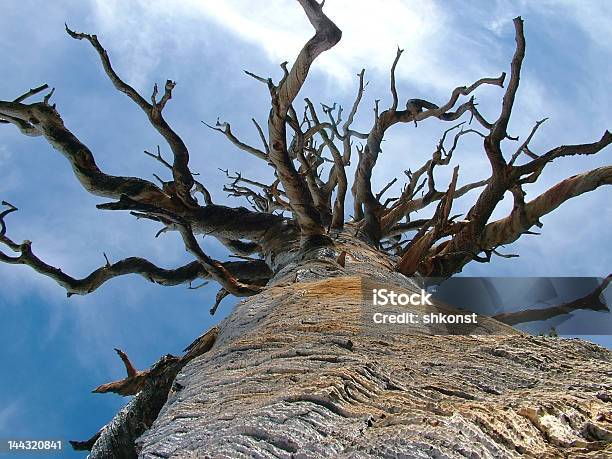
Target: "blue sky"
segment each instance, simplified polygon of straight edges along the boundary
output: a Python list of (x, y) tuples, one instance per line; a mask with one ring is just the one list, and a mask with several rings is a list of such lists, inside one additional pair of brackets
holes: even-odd
[[(101, 168), (109, 173), (147, 177), (166, 173), (141, 151), (153, 149), (162, 142), (135, 104), (113, 89), (89, 44), (70, 39), (63, 30), (64, 21), (76, 30), (97, 33), (121, 76), (148, 97), (153, 84), (170, 78), (178, 82), (165, 115), (191, 148), (192, 170), (199, 172), (217, 202), (229, 202), (221, 190), (224, 178), (218, 167), (241, 170), (247, 177), (269, 181), (270, 173), (260, 162), (231, 147), (218, 133), (207, 130), (199, 121), (227, 120), (242, 139), (258, 143), (250, 118), (265, 120), (269, 102), (265, 88), (243, 74), (242, 69), (279, 78), (281, 61), (291, 61), (312, 32), (297, 3), (287, 0), (253, 1), (120, 1), (116, 0), (39, 2), (4, 0), (0, 17), (0, 57), (3, 63), (0, 98), (8, 100), (43, 82), (56, 88), (54, 100), (67, 126), (92, 149)], [(365, 66), (368, 85), (356, 127), (368, 129), (374, 98), (389, 103), (388, 70), (398, 45), (406, 50), (397, 69), (400, 99), (425, 98), (442, 103), (454, 87), (507, 71), (514, 48), (512, 17), (521, 14), (525, 20), (527, 55), (510, 133), (524, 137), (536, 120), (549, 116), (532, 145), (541, 151), (565, 143), (592, 142), (610, 127), (612, 100), (612, 4), (603, 1), (427, 2), (389, 0), (377, 9), (368, 1), (327, 0), (326, 11), (344, 32), (342, 42), (318, 61), (302, 94), (318, 102), (352, 104), (358, 71)], [(230, 310), (233, 300), (226, 299), (214, 320), (208, 314), (216, 289), (214, 284), (198, 290), (157, 287), (137, 277), (115, 279), (90, 296), (66, 298), (64, 290), (26, 268), (0, 265), (0, 360), (9, 369), (0, 379), (0, 437), (21, 435), (85, 439), (108, 421), (125, 400), (112, 395), (92, 395), (88, 392), (102, 382), (123, 377), (123, 369), (112, 348), (124, 348), (138, 367), (147, 367), (164, 353), (176, 353)], [(103, 264), (103, 250), (113, 261), (134, 254), (171, 268), (189, 259), (176, 235), (168, 233), (155, 240), (156, 226), (122, 214), (97, 211), (94, 205), (102, 201), (83, 192), (63, 157), (40, 139), (25, 138), (12, 126), (0, 126), (0, 197), (21, 208), (9, 218), (9, 232), (16, 240), (31, 239), (38, 256), (74, 275), (83, 275)], [(603, 188), (567, 203), (544, 219), (543, 236), (529, 236), (507, 248), (521, 258), (468, 267), (465, 274), (509, 276), (600, 276), (610, 271), (612, 255), (610, 188)], [(404, 169), (418, 167), (431, 153), (445, 125), (434, 121), (392, 128), (374, 175), (375, 190)], [(526, 190), (531, 198), (567, 176), (610, 163), (610, 148), (594, 157), (563, 159), (548, 167), (540, 182)], [(485, 177), (488, 173), (478, 141), (467, 141), (456, 155), (462, 183)], [(478, 107), (491, 117), (497, 114), (502, 93), (497, 87), (477, 91)], [(214, 257), (226, 256), (213, 240), (204, 239), (203, 246)], [(504, 216), (510, 208), (506, 201), (494, 216)], [(471, 193), (457, 207), (475, 199)]]

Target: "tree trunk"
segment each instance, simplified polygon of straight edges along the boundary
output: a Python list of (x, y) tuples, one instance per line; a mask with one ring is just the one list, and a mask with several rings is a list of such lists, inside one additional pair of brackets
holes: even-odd
[[(432, 335), (436, 330), (392, 327), (368, 323), (364, 295), (379, 281), (400, 289), (415, 290), (414, 282), (392, 270), (395, 261), (345, 232), (335, 236), (336, 248), (324, 248), (302, 256), (295, 250), (264, 291), (241, 302), (222, 324), (213, 349), (188, 363), (177, 376), (165, 404), (152, 427), (137, 440), (140, 457), (283, 457), (495, 458), (510, 457), (610, 457), (612, 434), (610, 351), (583, 341), (528, 336), (492, 319), (480, 318), (480, 326), (466, 335)], [(337, 259), (340, 251), (346, 251), (345, 260)]]

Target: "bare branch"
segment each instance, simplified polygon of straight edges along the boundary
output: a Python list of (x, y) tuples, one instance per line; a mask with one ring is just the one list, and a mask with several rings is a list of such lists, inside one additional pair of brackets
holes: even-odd
[(102, 435), (102, 429), (95, 434), (87, 440), (82, 441), (68, 440), (72, 448), (76, 451), (91, 451), (94, 445)]
[(172, 91), (176, 83), (167, 79), (164, 89), (164, 94), (159, 102), (156, 101), (157, 87), (155, 84), (152, 99), (152, 103), (148, 103), (135, 89), (121, 79), (113, 69), (107, 52), (99, 42), (97, 36), (73, 31), (66, 26), (66, 31), (73, 38), (79, 40), (85, 39), (90, 43), (98, 54), (102, 63), (103, 68), (116, 89), (125, 94), (131, 99), (144, 111), (153, 127), (164, 137), (173, 152), (174, 158), (172, 171), (178, 197), (188, 206), (195, 206), (196, 204), (190, 193), (193, 186), (193, 178), (188, 166), (189, 160), (189, 152), (183, 141), (169, 125), (162, 116), (162, 111), (165, 105), (172, 95)]
[(274, 165), (284, 189), (290, 201), (293, 213), (300, 227), (304, 244), (313, 245), (323, 245), (331, 243), (325, 232), (321, 218), (308, 189), (302, 178), (296, 171), (288, 152), (286, 134), (286, 122), (287, 114), (306, 78), (310, 67), (318, 55), (334, 46), (340, 40), (341, 32), (336, 26), (322, 11), (322, 5), (314, 0), (298, 0), (304, 10), (316, 33), (305, 45), (300, 52), (295, 62), (278, 88), (276, 95), (273, 99), (268, 125), (270, 150), (270, 159)]
[(5, 235), (7, 230), (6, 225), (4, 220), (7, 215), (18, 210), (18, 208), (8, 202), (4, 201), (0, 203), (8, 208), (0, 213), (0, 242), (4, 242)]
[(309, 20), (316, 32), (314, 36), (304, 45), (297, 58), (283, 82), (278, 89), (278, 111), (281, 115), (286, 114), (289, 107), (295, 99), (307, 76), (311, 65), (318, 56), (325, 51), (333, 47), (340, 40), (342, 33), (338, 27), (322, 12), (322, 5), (314, 0), (298, 0)]
[(522, 64), (525, 54), (525, 39), (523, 29), (523, 21), (520, 16), (513, 19), (515, 30), (516, 49), (511, 64), (511, 70), (510, 79), (503, 99), (501, 112), (499, 117), (493, 126), (491, 133), (491, 140), (494, 145), (498, 147), (501, 141), (507, 137), (507, 128), (516, 95), (519, 85), (520, 75)]
[(536, 158), (524, 165), (516, 166), (515, 171), (516, 175), (520, 176), (532, 173), (542, 169), (546, 164), (557, 158), (566, 156), (583, 155), (592, 155), (597, 153), (612, 143), (612, 133), (606, 130), (600, 140), (592, 143), (569, 145), (563, 145), (555, 148)]
[(223, 288), (221, 288), (217, 293), (215, 298), (215, 302), (214, 304), (209, 311), (211, 315), (215, 314), (222, 300), (230, 294), (228, 291)]
[(612, 184), (612, 166), (605, 166), (565, 179), (531, 201), (525, 204), (522, 209), (516, 207), (509, 216), (486, 225), (480, 244), (482, 248), (492, 248), (513, 242), (535, 225), (540, 225), (539, 219), (552, 211), (568, 200), (587, 192), (592, 191), (601, 186)]
[[(137, 178), (109, 176), (99, 170), (91, 153), (72, 133), (65, 128), (59, 115), (54, 108), (42, 103), (26, 105), (0, 101), (0, 111), (8, 112), (25, 120), (36, 120), (37, 126), (29, 126), (40, 134), (46, 136), (52, 146), (61, 151), (71, 163), (78, 179), (87, 190), (96, 195), (120, 198), (125, 195), (132, 200), (147, 204), (152, 203), (158, 206), (174, 211), (178, 210), (175, 203), (157, 187), (150, 182)], [(219, 211), (232, 210), (225, 207), (209, 208), (213, 213), (218, 215)]]
[(397, 178), (393, 178), (391, 181), (386, 184), (376, 196), (376, 198), (380, 203), (380, 200), (385, 193), (391, 186), (397, 182)]
[(136, 201), (147, 203), (152, 203), (172, 209), (176, 208), (176, 204), (156, 186), (150, 182), (139, 178), (114, 176), (103, 173), (98, 167), (90, 150), (75, 137), (65, 126), (58, 112), (52, 107), (43, 103), (37, 103), (29, 105), (11, 102), (0, 101), (0, 116), (7, 115), (28, 123), (34, 119), (36, 124), (31, 124), (32, 128), (45, 137), (49, 143), (69, 160), (76, 176), (85, 189), (91, 193), (99, 196), (115, 198), (125, 195)]
[[(352, 149), (352, 138), (367, 138), (368, 134), (362, 134), (350, 129), (367, 85), (364, 81), (365, 69), (362, 69), (358, 76), (359, 83), (357, 93), (350, 112), (342, 127), (342, 133), (334, 131), (334, 133), (338, 138), (342, 140), (343, 147), (342, 158), (343, 167), (337, 169), (335, 163), (330, 170), (328, 179), (323, 188), (325, 194), (331, 196), (334, 189), (338, 186), (339, 180), (342, 180), (341, 175), (346, 177), (345, 166), (350, 165)], [(344, 204), (345, 200), (346, 191), (342, 191), (339, 187), (339, 191), (343, 193), (341, 200)], [(340, 215), (340, 209), (337, 207), (336, 215)], [(348, 189), (348, 179), (346, 185)], [(334, 222), (337, 228), (337, 222)], [(322, 122), (319, 126), (324, 125)], [(332, 150), (332, 155), (335, 153)], [(341, 168), (343, 171), (339, 172)]]
[(424, 225), (430, 225), (431, 219), (420, 219), (416, 220), (403, 223), (398, 223), (393, 226), (385, 233), (384, 237), (392, 237), (401, 235), (407, 232), (421, 229)]
[(204, 234), (231, 239), (241, 239), (257, 241), (263, 238), (271, 230), (283, 228), (284, 234), (290, 238), (294, 237), (296, 226), (293, 221), (279, 215), (251, 211), (243, 207), (234, 208), (220, 205), (209, 205), (195, 209), (180, 209), (176, 212), (171, 209), (152, 204), (138, 202), (122, 194), (118, 201), (100, 204), (96, 205), (97, 209), (110, 210), (125, 210), (134, 211), (141, 214), (145, 213), (158, 217), (163, 217), (174, 224), (177, 217), (189, 223), (196, 234)]
[(137, 394), (143, 387), (147, 379), (151, 378), (155, 373), (154, 367), (143, 371), (138, 371), (134, 368), (127, 355), (119, 349), (114, 349), (125, 365), (127, 372), (127, 377), (123, 379), (100, 385), (91, 392), (96, 393), (116, 393), (123, 396), (128, 396)]
[[(43, 135), (32, 123), (33, 119), (26, 120), (19, 117), (0, 112), (0, 124), (14, 124), (25, 136), (36, 137)], [(18, 104), (30, 97), (48, 88), (48, 84), (44, 84), (38, 87), (30, 89), (28, 91), (14, 99), (12, 102)], [(47, 105), (50, 98), (54, 91), (54, 88), (43, 98), (43, 104)]]
[(34, 126), (28, 122), (22, 119), (8, 115), (5, 113), (0, 113), (0, 124), (12, 124), (16, 126), (20, 130), (22, 134), (31, 137), (38, 137), (43, 134)]
[[(430, 160), (414, 172), (408, 172), (409, 182), (399, 198), (387, 212), (381, 218), (382, 233), (386, 234), (392, 226), (410, 213), (426, 207), (432, 203), (443, 198), (446, 193), (435, 190), (433, 172), (435, 167), (449, 164), (456, 149), (460, 138), (464, 135), (472, 133), (482, 136), (484, 135), (472, 129), (465, 130), (461, 129), (454, 137), (451, 148), (447, 151), (444, 145), (447, 135), (452, 131), (462, 126), (465, 123), (460, 123), (444, 131)], [(480, 180), (456, 189), (453, 199), (460, 197), (473, 189), (484, 186), (489, 180)], [(420, 182), (421, 177), (427, 173), (428, 193), (421, 198), (413, 199), (417, 192), (423, 187), (425, 182)]]
[(351, 126), (353, 122), (364, 93), (367, 83), (364, 84), (365, 69), (362, 69), (358, 75), (359, 81), (357, 94), (351, 109), (342, 127), (343, 129), (343, 141), (350, 141), (350, 136), (364, 139), (367, 138), (367, 134), (361, 134), (354, 131), (350, 130), (350, 126)]
[(127, 355), (122, 350), (115, 348), (115, 350), (123, 362), (125, 366), (128, 378), (133, 377), (137, 374), (137, 371), (133, 366)]
[[(320, 181), (317, 174), (317, 169), (321, 162), (321, 158), (319, 152), (308, 145), (304, 138), (304, 134), (301, 127), (304, 123), (309, 124), (307, 117), (302, 124), (299, 123), (297, 114), (291, 105), (288, 112), (287, 122), (294, 132), (294, 139), (289, 149), (290, 156), (297, 158), (301, 165), (297, 175), (304, 179), (309, 193), (322, 225), (328, 225), (331, 220), (332, 212), (320, 186)], [(325, 131), (321, 131), (319, 135), (326, 135)]]
[[(132, 274), (138, 274), (151, 282), (166, 286), (171, 286), (189, 282), (198, 279), (216, 279), (200, 261), (194, 261), (175, 269), (167, 269), (161, 268), (145, 259), (137, 257), (129, 257), (111, 264), (106, 257), (105, 265), (97, 269), (87, 276), (79, 279), (65, 274), (61, 269), (51, 266), (36, 256), (32, 250), (32, 243), (26, 240), (20, 244), (14, 242), (6, 236), (6, 228), (5, 217), (17, 209), (13, 206), (4, 202), (2, 203), (10, 208), (0, 213), (0, 242), (19, 255), (11, 257), (0, 251), (0, 261), (5, 263), (25, 265), (50, 278), (66, 289), (68, 296), (77, 295), (85, 295), (93, 292), (106, 282), (116, 277)], [(217, 270), (226, 271), (230, 277), (238, 279), (239, 283), (259, 285), (264, 285), (272, 275), (265, 262), (259, 260), (250, 262), (227, 262), (220, 265)]]
[(69, 441), (75, 450), (90, 450), (94, 453), (98, 453), (102, 450), (110, 457), (120, 457), (137, 455), (135, 446), (136, 438), (149, 429), (167, 400), (175, 378), (179, 371), (189, 362), (195, 358), (211, 350), (215, 343), (219, 332), (219, 327), (214, 327), (195, 340), (184, 350), (185, 354), (181, 357), (166, 355), (162, 357), (149, 369), (139, 372), (132, 378), (127, 378), (100, 386), (95, 392), (113, 392), (135, 396), (122, 411), (123, 415), (118, 415), (87, 441)]
[[(569, 199), (594, 190), (601, 186), (612, 184), (612, 166), (605, 166), (577, 175), (568, 178), (562, 181), (531, 201), (525, 203), (522, 197), (522, 192), (516, 185), (513, 189), (515, 204), (513, 210), (507, 217), (487, 224), (475, 237), (468, 231), (465, 239), (460, 238), (466, 229), (470, 229), (475, 222), (471, 221), (449, 241), (439, 246), (432, 257), (431, 276), (445, 278), (461, 271), (464, 266), (471, 261), (478, 259), (477, 253), (482, 251), (491, 253), (500, 246), (514, 242), (524, 234), (537, 234), (529, 230), (534, 226), (543, 226), (540, 222), (541, 217), (551, 212)], [(485, 262), (491, 258), (485, 258)], [(468, 222), (470, 217), (468, 213)]]
[(241, 282), (234, 277), (230, 271), (219, 262), (206, 255), (199, 245), (195, 237), (191, 228), (188, 224), (181, 222), (177, 222), (179, 226), (179, 230), (183, 239), (187, 251), (194, 255), (199, 262), (204, 266), (210, 275), (210, 277), (220, 283), (225, 290), (232, 294), (240, 297), (252, 295), (261, 292), (261, 286)]
[(443, 106), (438, 106), (430, 102), (419, 99), (412, 99), (408, 101), (406, 111), (401, 112), (397, 112), (394, 118), (398, 118), (396, 122), (420, 121), (431, 117), (435, 117), (445, 121), (453, 121), (457, 119), (460, 114), (470, 110), (473, 104), (473, 99), (467, 103), (462, 105), (454, 112), (449, 112), (456, 104), (460, 96), (467, 96), (483, 85), (492, 85), (502, 87), (506, 74), (502, 73), (499, 77), (494, 77), (481, 78), (468, 87), (463, 86), (455, 88), (452, 92), (450, 98)]
[[(220, 169), (233, 182), (224, 186), (223, 190), (229, 193), (229, 196), (238, 197), (245, 197), (258, 211), (267, 213), (276, 210), (290, 210), (289, 203), (282, 198), (287, 194), (277, 189), (279, 181), (277, 179), (272, 185), (267, 185), (263, 183), (243, 177), (241, 173), (237, 172), (232, 176), (227, 169)], [(262, 191), (263, 195), (246, 186), (239, 185), (242, 183), (254, 186)]]
[(255, 74), (255, 73), (245, 70), (244, 69), (244, 73), (249, 76), (262, 83), (268, 86), (269, 89), (273, 90), (274, 86), (271, 78), (265, 78)]
[(155, 154), (152, 153), (145, 150), (144, 149), (144, 154), (145, 154), (151, 157), (162, 164), (162, 165), (171, 170), (172, 169), (172, 165), (165, 160), (161, 154), (160, 148), (158, 144), (157, 149), (157, 153)]
[(398, 96), (396, 86), (395, 72), (397, 64), (403, 52), (403, 50), (398, 47), (397, 53), (391, 68), (391, 73), (390, 71), (391, 79), (391, 87), (392, 99), (393, 101), (390, 110), (395, 111), (398, 105)]
[[(194, 189), (192, 194), (198, 193), (198, 192), (202, 194), (204, 201), (206, 205), (213, 205), (212, 197), (210, 193), (206, 187), (199, 181), (194, 179)], [(154, 154), (145, 150), (144, 153), (157, 161), (170, 170), (172, 170), (172, 165), (165, 160), (161, 154), (159, 145), (157, 145), (157, 154)], [(155, 177), (163, 184), (167, 185), (172, 183), (162, 181), (154, 174)], [(167, 190), (162, 187), (162, 189)]]
[(248, 241), (236, 240), (219, 237), (217, 239), (236, 256), (240, 256), (244, 259), (249, 259), (248, 256), (253, 254), (262, 252), (262, 248), (260, 244), (254, 242)]
[(263, 131), (261, 127), (255, 119), (256, 118), (252, 118), (252, 121), (255, 126), (257, 130), (265, 150), (267, 156), (268, 153), (269, 155), (269, 146)]
[(608, 275), (596, 289), (585, 296), (572, 301), (555, 306), (539, 309), (530, 309), (507, 313), (498, 314), (492, 317), (509, 325), (513, 325), (536, 321), (543, 321), (564, 314), (568, 314), (577, 310), (609, 311), (608, 307), (601, 299), (601, 294), (608, 286), (612, 279), (612, 275)]
[[(29, 266), (39, 273), (51, 278), (66, 289), (68, 296), (89, 294), (96, 290), (103, 284), (113, 278), (130, 274), (137, 274), (154, 283), (166, 286), (172, 286), (190, 282), (196, 279), (203, 279), (211, 277), (199, 261), (194, 261), (175, 269), (167, 269), (161, 268), (142, 258), (134, 257), (125, 258), (108, 266), (104, 265), (85, 277), (80, 279), (72, 277), (64, 273), (59, 269), (44, 262), (31, 251), (31, 241), (24, 241), (19, 247), (19, 256), (11, 257), (0, 252), (0, 261), (10, 264), (20, 264)], [(252, 268), (245, 270), (243, 266), (237, 266), (235, 262), (228, 262), (223, 264), (224, 268), (242, 281), (252, 283), (263, 282), (268, 279), (260, 276), (255, 278), (258, 269), (262, 274), (270, 272), (264, 262), (258, 263)]]
[[(457, 182), (458, 174), (458, 165), (453, 169), (453, 176), (450, 185), (444, 197), (440, 202), (432, 219), (430, 224), (422, 227), (412, 241), (405, 249), (401, 259), (397, 266), (397, 270), (403, 274), (408, 276), (412, 275), (417, 271), (427, 255), (428, 251), (444, 232), (448, 225), (449, 217)], [(430, 226), (434, 227), (430, 231), (426, 230)], [(429, 275), (426, 271), (423, 275)]]
[[(330, 151), (334, 161), (334, 175), (337, 186), (336, 198), (334, 202), (330, 227), (336, 229), (341, 229), (344, 224), (344, 207), (348, 183), (345, 168), (344, 160), (339, 150), (328, 135), (324, 129), (319, 134)], [(314, 107), (309, 99), (304, 99), (310, 111), (313, 120), (315, 124), (319, 124), (319, 120)], [(333, 187), (326, 187), (326, 192), (330, 195)]]
[(25, 93), (14, 99), (13, 102), (18, 103), (22, 102), (30, 97), (43, 91), (49, 87), (47, 84), (44, 84), (40, 86), (35, 88), (30, 89)]
[[(241, 141), (232, 133), (230, 124), (226, 122), (220, 122), (218, 118), (214, 127), (213, 126), (201, 120), (202, 123), (211, 129), (220, 132), (224, 134), (228, 140), (240, 149), (251, 154), (256, 157), (267, 161), (267, 154), (264, 152)], [(267, 143), (266, 146), (267, 149)]]
[[(387, 129), (397, 123), (416, 122), (432, 117), (447, 121), (454, 120), (473, 107), (473, 100), (458, 107), (455, 112), (449, 112), (455, 105), (461, 95), (468, 95), (480, 86), (484, 84), (502, 86), (506, 75), (502, 73), (501, 77), (493, 78), (481, 78), (468, 87), (462, 86), (454, 89), (448, 102), (441, 106), (422, 99), (409, 99), (406, 105), (406, 110), (399, 111), (391, 109), (385, 111), (376, 116), (374, 125), (370, 132), (366, 145), (359, 159), (352, 188), (354, 199), (354, 206), (355, 218), (359, 220), (365, 216), (374, 223), (365, 226), (371, 228), (370, 232), (378, 230), (380, 234), (380, 223), (375, 222), (380, 218), (380, 205), (371, 191), (371, 176), (379, 155), (383, 138)], [(369, 235), (375, 239), (376, 235)]]
[(529, 144), (534, 136), (539, 127), (546, 121), (548, 120), (548, 118), (544, 118), (536, 122), (530, 133), (527, 137), (525, 141), (521, 144), (512, 157), (508, 164), (512, 167), (516, 161), (520, 155), (520, 154), (524, 153), (533, 159), (537, 159), (537, 155), (533, 154), (529, 149)]

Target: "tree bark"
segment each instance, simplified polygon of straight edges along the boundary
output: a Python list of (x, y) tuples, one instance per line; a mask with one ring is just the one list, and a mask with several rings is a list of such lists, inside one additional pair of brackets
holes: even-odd
[[(470, 335), (447, 335), (431, 329), (374, 326), (364, 314), (364, 296), (374, 284), (383, 282), (401, 289), (416, 290), (415, 282), (393, 271), (396, 261), (353, 237), (351, 228), (333, 235), (336, 248), (322, 248), (305, 254), (298, 252), (276, 275), (262, 292), (239, 303), (231, 315), (221, 323), (214, 348), (185, 365), (176, 377), (165, 404), (154, 423), (136, 442), (140, 458), (174, 457), (280, 457), (285, 458), (328, 457), (485, 458), (518, 457), (610, 457), (612, 436), (610, 351), (584, 341), (528, 336), (492, 319), (482, 317)], [(97, 442), (90, 457), (104, 457)], [(347, 252), (340, 263), (337, 254)], [(448, 311), (442, 304), (434, 309)]]

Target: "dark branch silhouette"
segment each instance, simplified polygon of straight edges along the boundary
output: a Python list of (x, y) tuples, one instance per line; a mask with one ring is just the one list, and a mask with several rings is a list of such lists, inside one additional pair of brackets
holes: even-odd
[(562, 304), (545, 308), (535, 309), (527, 309), (515, 312), (498, 314), (492, 317), (498, 320), (509, 325), (515, 325), (535, 321), (542, 321), (578, 310), (609, 311), (609, 309), (602, 299), (602, 294), (608, 286), (612, 279), (612, 275), (608, 275), (596, 289), (584, 296)]

